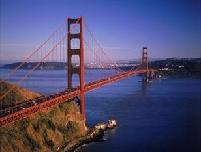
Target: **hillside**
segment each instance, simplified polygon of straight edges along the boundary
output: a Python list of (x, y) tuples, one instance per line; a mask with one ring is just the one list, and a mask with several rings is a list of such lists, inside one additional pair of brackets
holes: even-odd
[[(65, 69), (67, 64), (64, 62), (44, 62), (37, 68), (35, 69), (40, 70), (58, 70)], [(21, 67), (20, 69), (24, 69), (26, 70), (31, 69), (37, 65), (39, 63), (37, 62), (26, 62), (28, 63), (24, 63)], [(22, 62), (15, 62), (17, 63), (6, 64), (0, 67), (0, 68), (7, 69), (14, 69), (18, 66), (22, 64)]]
[(16, 85), (11, 84), (7, 82), (1, 82), (0, 89), (0, 95), (2, 95), (10, 89), (13, 88), (13, 90), (4, 98), (3, 98), (1, 102), (2, 102), (2, 108), (13, 106), (15, 103), (15, 101), (17, 101), (16, 104), (21, 103), (19, 102), (23, 102), (23, 100), (27, 100), (35, 98), (40, 96), (40, 94), (38, 93), (32, 92), (29, 90), (23, 88)]
[(5, 127), (0, 128), (0, 138), (1, 152), (13, 152), (17, 151), (21, 152), (34, 151), (47, 152), (52, 151), (56, 151), (64, 147), (68, 146), (68, 143), (77, 142), (75, 141), (86, 134), (85, 125), (84, 121), (82, 117), (79, 112), (77, 105), (72, 101), (58, 106), (51, 109), (45, 113), (39, 113), (29, 118), (16, 122)]
[[(53, 151), (57, 151), (75, 143), (82, 137), (87, 133), (84, 120), (79, 111), (77, 104), (73, 101), (69, 101), (52, 108), (45, 112), (42, 112), (35, 114), (28, 118), (22, 120), (16, 121), (16, 122), (0, 128), (0, 152), (13, 152), (17, 151), (22, 152), (33, 151), (48, 152)], [(16, 87), (12, 93), (12, 97), (8, 98), (7, 100), (11, 101), (10, 99), (16, 100), (17, 99), (23, 99), (24, 96), (31, 98), (39, 95), (19, 87)], [(4, 91), (8, 89), (13, 86), (11, 84), (3, 83), (1, 86), (1, 91)]]

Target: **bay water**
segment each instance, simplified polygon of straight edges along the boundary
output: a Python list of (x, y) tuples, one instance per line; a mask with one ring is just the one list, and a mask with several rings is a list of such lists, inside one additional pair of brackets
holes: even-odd
[[(105, 137), (108, 141), (93, 143), (82, 147), (79, 151), (88, 152), (140, 152), (200, 152), (200, 140), (201, 116), (200, 112), (201, 90), (201, 79), (191, 78), (170, 78), (158, 80), (153, 80), (151, 83), (143, 84), (140, 76), (135, 76), (119, 81), (96, 90), (86, 93), (86, 116), (88, 126), (92, 126), (96, 123), (100, 122), (104, 122), (109, 119), (113, 119), (117, 120), (117, 126), (115, 129), (107, 131)], [(63, 70), (51, 70), (47, 71), (37, 71), (24, 82), (19, 85), (34, 91), (47, 95), (66, 89), (66, 72)], [(85, 79), (88, 82), (102, 78), (115, 73), (114, 71), (106, 70), (86, 70)], [(9, 79), (9, 82), (17, 82), (21, 76), (25, 75), (26, 70), (20, 70), (17, 74)], [(9, 71), (4, 69), (0, 69), (0, 78), (4, 78), (4, 75)], [(74, 78), (75, 84), (78, 84), (78, 76)]]

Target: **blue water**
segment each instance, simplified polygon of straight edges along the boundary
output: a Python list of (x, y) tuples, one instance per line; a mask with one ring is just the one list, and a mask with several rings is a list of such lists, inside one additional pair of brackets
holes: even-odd
[(87, 114), (89, 122), (95, 122), (101, 120), (106, 120), (111, 117), (116, 119), (118, 123), (118, 126), (115, 130), (108, 133), (108, 142), (92, 144), (89, 146), (83, 148), (83, 151), (90, 152), (96, 151), (97, 152), (107, 151), (122, 152), (128, 152), (132, 151), (139, 152), (174, 152), (187, 152), (200, 151), (200, 106), (201, 82), (197, 79), (170, 79), (159, 81), (158, 80), (148, 85), (143, 85), (137, 81), (139, 77), (134, 77), (104, 88), (95, 92), (88, 94), (87, 99)]
[[(88, 152), (102, 152), (106, 151), (123, 152), (192, 152), (196, 152), (200, 151), (200, 136), (201, 118), (200, 111), (201, 89), (201, 80), (192, 78), (170, 78), (163, 80), (156, 80), (147, 85), (144, 85), (140, 82), (141, 78), (137, 76), (114, 83), (97, 90), (87, 93), (86, 98), (86, 112), (88, 125), (92, 125), (101, 121), (106, 121), (111, 118), (116, 119), (118, 124), (117, 128), (107, 132), (105, 138), (107, 138), (106, 142), (93, 143), (86, 146), (82, 147), (81, 151)], [(35, 75), (30, 77), (30, 78), (23, 86), (35, 91), (41, 92), (45, 94), (50, 94), (58, 90), (63, 90), (66, 86), (66, 75), (64, 71), (37, 71)], [(90, 71), (86, 71), (86, 77), (87, 81), (94, 80), (112, 73), (112, 71), (99, 71), (94, 70)], [(24, 71), (20, 71), (16, 77), (12, 77), (11, 82), (15, 82)], [(0, 70), (1, 74), (6, 72), (4, 70)], [(77, 77), (74, 81), (78, 81)]]

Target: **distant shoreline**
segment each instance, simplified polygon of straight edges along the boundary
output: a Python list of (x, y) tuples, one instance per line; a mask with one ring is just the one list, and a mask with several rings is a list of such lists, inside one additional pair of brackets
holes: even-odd
[[(159, 74), (169, 76), (188, 76), (186, 77), (196, 76), (201, 77), (201, 58), (177, 59), (179, 58), (167, 58), (169, 59), (151, 61), (148, 66), (152, 68), (158, 70)], [(108, 64), (104, 66), (100, 65), (96, 65), (95, 63), (89, 63), (85, 65), (85, 69), (90, 70), (100, 70), (100, 69), (104, 70), (108, 70), (115, 69), (116, 66), (122, 70), (129, 70), (134, 67), (140, 64), (134, 61), (129, 61), (125, 62), (124, 60), (124, 62), (114, 63), (108, 63)], [(39, 67), (34, 70), (63, 70), (67, 69), (67, 63), (63, 62), (43, 62)], [(30, 62), (24, 63), (22, 66), (22, 62), (17, 62), (10, 64), (6, 64), (0, 67), (0, 69), (14, 69), (20, 65), (20, 70), (29, 70), (36, 66), (38, 62)], [(74, 66), (80, 66), (75, 64)]]

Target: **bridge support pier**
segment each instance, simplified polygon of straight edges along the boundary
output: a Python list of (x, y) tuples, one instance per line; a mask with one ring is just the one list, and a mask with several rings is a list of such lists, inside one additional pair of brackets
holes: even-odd
[(143, 81), (144, 82), (148, 82), (154, 78), (154, 74), (152, 70), (151, 72), (150, 70), (144, 74), (143, 75), (143, 79), (142, 77)]
[(144, 74), (143, 73), (142, 80), (144, 82), (149, 82), (149, 73), (148, 72)]
[[(68, 21), (68, 25), (67, 50), (67, 60), (68, 68), (67, 66), (68, 76), (67, 74), (68, 82), (68, 89), (72, 89), (73, 88), (72, 81), (73, 74), (77, 74), (79, 75), (80, 83), (80, 111), (84, 118), (85, 118), (85, 92), (84, 88), (85, 84), (84, 79), (84, 49), (83, 30), (83, 19), (81, 16), (80, 18), (72, 19), (73, 18), (68, 18), (67, 23)], [(72, 62), (72, 56), (75, 56), (73, 55), (78, 55), (79, 57), (79, 66), (74, 66)], [(74, 24), (78, 24), (79, 26), (79, 33), (75, 33), (72, 31), (71, 30), (71, 25), (73, 25)], [(77, 39), (79, 40), (79, 44), (78, 48), (73, 48), (73, 47), (71, 43), (73, 39)]]

